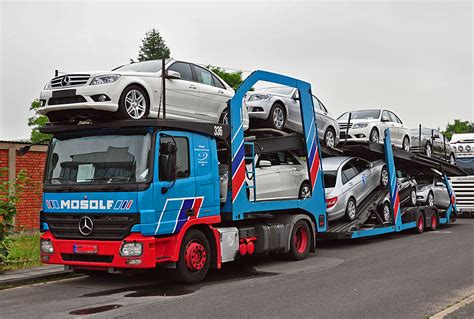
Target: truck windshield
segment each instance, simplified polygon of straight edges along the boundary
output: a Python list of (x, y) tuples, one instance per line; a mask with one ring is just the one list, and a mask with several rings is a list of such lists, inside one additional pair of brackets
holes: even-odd
[(152, 137), (148, 134), (125, 135), (101, 135), (77, 137), (64, 139), (53, 138), (50, 147), (50, 153), (47, 165), (45, 183), (49, 185), (74, 184), (125, 183), (136, 183), (148, 181), (149, 171), (149, 154)]

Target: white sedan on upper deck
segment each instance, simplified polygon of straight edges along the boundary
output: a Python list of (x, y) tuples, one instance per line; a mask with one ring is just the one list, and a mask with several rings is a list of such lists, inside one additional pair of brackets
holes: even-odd
[[(147, 117), (155, 118), (163, 113), (162, 98), (162, 60), (153, 60), (125, 65), (111, 71), (72, 73), (56, 77), (46, 84), (40, 95), (40, 100), (42, 107), (38, 110), (42, 114), (47, 115), (52, 122), (69, 120), (118, 118), (123, 119), (139, 119)], [(171, 60), (166, 60), (167, 79), (166, 84), (166, 117), (170, 119), (228, 123), (227, 101), (233, 97), (235, 91), (214, 73), (198, 65), (181, 61)], [(248, 127), (248, 112), (244, 106), (242, 113), (244, 125)]]

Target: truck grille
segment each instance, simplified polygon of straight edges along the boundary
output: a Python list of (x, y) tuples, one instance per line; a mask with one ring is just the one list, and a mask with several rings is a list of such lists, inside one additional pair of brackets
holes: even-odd
[[(46, 222), (54, 236), (59, 239), (80, 239), (89, 240), (93, 239), (104, 240), (121, 240), (127, 236), (134, 225), (139, 223), (139, 214), (88, 214), (80, 213), (76, 214), (68, 213), (43, 213), (42, 222)], [(79, 230), (79, 221), (85, 216), (90, 218), (93, 224), (92, 231), (89, 235), (85, 236)]]
[(85, 85), (88, 81), (91, 75), (87, 74), (74, 74), (72, 75), (68, 74), (60, 76), (56, 77), (51, 80), (51, 87), (54, 88), (59, 88), (77, 86)]

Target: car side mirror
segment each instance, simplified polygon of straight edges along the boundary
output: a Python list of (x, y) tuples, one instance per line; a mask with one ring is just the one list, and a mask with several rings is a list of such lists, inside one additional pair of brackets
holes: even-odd
[(270, 161), (266, 160), (260, 160), (259, 163), (259, 167), (271, 167), (272, 165)]
[(435, 138), (439, 138), (440, 137), (438, 132), (435, 132), (433, 129), (432, 133), (432, 137)]
[(181, 74), (179, 72), (171, 70), (167, 70), (166, 73), (166, 78), (169, 79), (181, 79)]
[(436, 181), (435, 186), (441, 187), (445, 187), (445, 184), (442, 182), (437, 182)]
[(390, 119), (386, 116), (382, 116), (382, 117), (381, 121), (384, 122), (390, 122)]

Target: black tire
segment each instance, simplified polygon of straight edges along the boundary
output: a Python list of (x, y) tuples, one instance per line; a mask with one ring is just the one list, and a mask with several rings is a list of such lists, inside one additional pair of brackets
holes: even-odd
[[(428, 195), (427, 199), (425, 203), (426, 206), (434, 206), (434, 194), (430, 191)], [(430, 204), (430, 197), (431, 195), (433, 205)]]
[[(135, 85), (130, 85), (125, 88), (120, 97), (119, 102), (119, 107), (115, 115), (116, 118), (121, 119), (130, 119), (135, 120), (145, 118), (148, 116), (150, 108), (150, 103), (149, 98), (147, 93), (141, 86)], [(131, 114), (132, 112), (127, 111), (127, 106), (131, 104), (127, 100), (126, 102), (127, 97), (132, 91), (139, 92), (143, 98), (138, 104), (136, 108), (137, 112), (135, 117)], [(140, 99), (139, 98), (133, 100), (136, 102)]]
[(288, 253), (287, 252), (287, 257), (292, 260), (301, 260), (307, 258), (311, 246), (311, 242), (312, 238), (310, 228), (308, 224), (305, 220), (300, 220), (295, 223), (291, 232), (290, 245), (290, 249)]
[[(176, 279), (181, 282), (190, 283), (198, 282), (204, 279), (208, 272), (211, 262), (211, 254), (210, 245), (208, 240), (204, 233), (196, 229), (190, 229), (185, 235), (182, 241), (180, 251), (179, 258), (176, 269)], [(204, 264), (198, 262), (194, 263), (189, 260), (190, 256), (186, 257), (187, 253), (191, 254), (194, 252), (202, 257), (205, 251)], [(195, 265), (200, 264), (192, 271), (193, 266), (188, 266), (188, 262)], [(199, 247), (192, 247), (195, 243)]]
[(430, 143), (428, 141), (425, 146), (424, 153), (426, 156), (431, 157), (432, 157), (432, 147)]
[(433, 213), (431, 217), (429, 229), (432, 231), (433, 231), (437, 230), (439, 225), (439, 221), (436, 213)]
[(301, 185), (298, 194), (298, 198), (301, 199), (306, 199), (311, 197), (312, 196), (312, 192), (310, 183), (308, 181), (304, 181)]
[[(369, 137), (369, 141), (375, 143), (379, 143), (380, 139), (380, 135), (378, 129), (374, 127), (371, 131)], [(376, 135), (376, 139), (375, 137)]]
[(449, 163), (453, 165), (456, 165), (456, 159), (454, 153), (451, 153), (449, 159)]
[(219, 123), (222, 124), (230, 124), (229, 121), (228, 111), (226, 108), (222, 113), (219, 119)]
[[(268, 117), (266, 121), (268, 126), (275, 129), (279, 130), (283, 130), (285, 126), (286, 122), (286, 114), (284, 106), (280, 103), (276, 102), (272, 107)], [(275, 116), (279, 118), (279, 120), (274, 120)], [(281, 116), (282, 118), (279, 117)]]
[[(324, 145), (333, 148), (337, 146), (336, 143), (336, 135), (335, 131), (332, 127), (328, 127), (325, 132), (324, 137)], [(332, 134), (332, 143), (331, 140), (331, 135), (329, 134)], [(328, 141), (329, 139), (329, 143)], [(330, 145), (331, 144), (333, 145)]]
[(414, 230), (415, 233), (420, 234), (424, 232), (425, 228), (425, 218), (423, 213), (420, 213), (418, 217), (417, 218), (416, 222), (416, 226)]
[(413, 205), (413, 207), (417, 206), (417, 201), (416, 188), (412, 188), (410, 192), (410, 203), (412, 207)]
[(383, 187), (388, 187), (389, 182), (388, 173), (387, 167), (383, 166), (381, 171), (380, 184)]
[[(348, 202), (346, 206), (345, 217), (348, 221), (353, 221), (356, 219), (357, 213), (356, 201), (355, 200), (353, 197), (351, 197)], [(352, 211), (353, 209), (353, 213)]]
[(410, 140), (408, 136), (406, 136), (403, 138), (402, 145), (402, 149), (407, 152), (410, 152)]
[(380, 206), (379, 210), (380, 216), (381, 216), (384, 223), (391, 223), (393, 218), (392, 210), (389, 202), (385, 202)]

